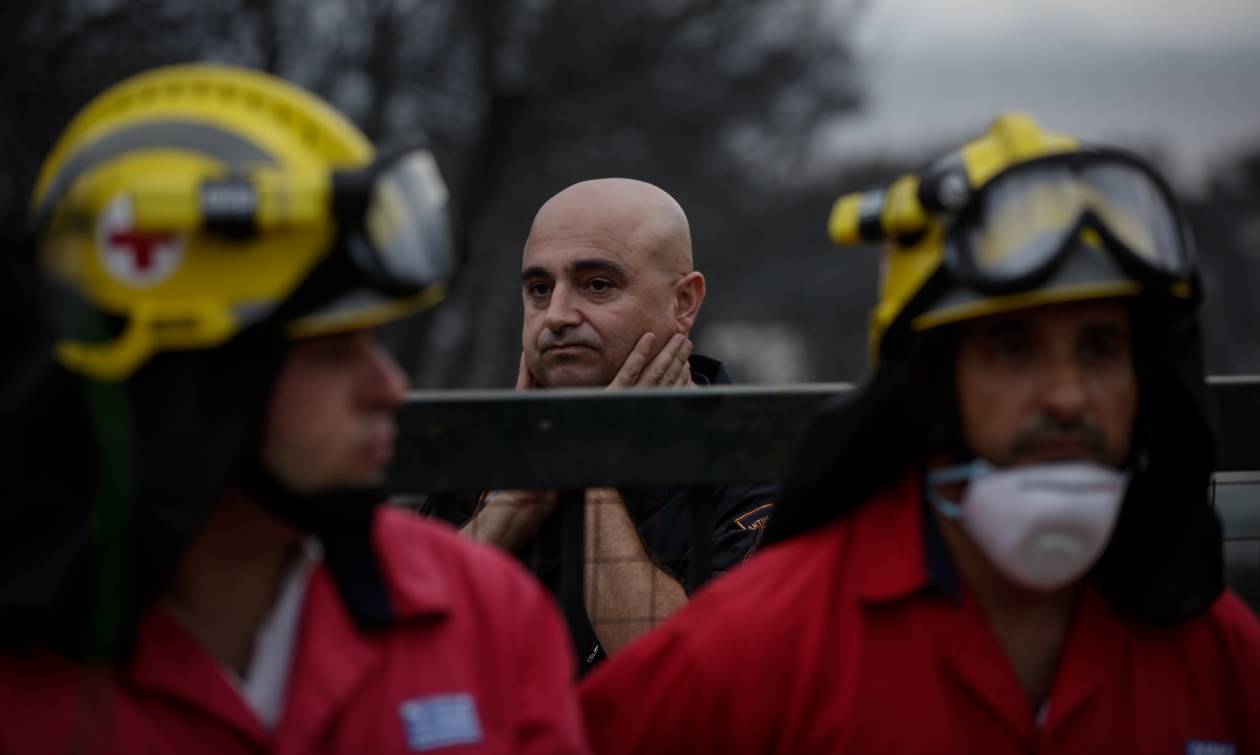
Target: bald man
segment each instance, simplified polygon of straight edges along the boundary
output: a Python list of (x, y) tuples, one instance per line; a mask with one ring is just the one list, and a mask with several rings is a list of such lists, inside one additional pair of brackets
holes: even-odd
[(687, 385), (690, 372), (684, 368), (691, 348), (688, 337), (705, 295), (705, 279), (693, 266), (689, 228), (681, 207), (665, 192), (650, 184), (626, 179), (603, 179), (579, 183), (559, 193), (540, 208), (526, 242), (522, 262), (522, 290), (524, 309), (522, 380), (539, 387)]
[[(556, 195), (539, 209), (524, 247), (521, 276), (524, 319), (517, 389), (572, 387), (680, 387), (730, 382), (720, 362), (692, 353), (691, 332), (706, 292), (704, 275), (694, 269), (689, 228), (684, 211), (670, 195), (649, 183), (612, 177), (575, 184)], [(575, 637), (580, 660), (589, 665), (612, 653), (680, 608), (697, 585), (689, 583), (689, 510), (699, 498), (714, 501), (715, 523), (711, 539), (711, 573), (720, 573), (744, 560), (753, 551), (772, 508), (776, 491), (771, 486), (728, 486), (722, 488), (633, 490), (587, 489), (586, 607), (593, 635)], [(493, 491), (483, 496), (478, 512), (463, 530), (470, 536), (553, 565), (539, 574), (552, 587), (559, 587), (557, 548), (559, 529), (555, 493), (532, 491)]]

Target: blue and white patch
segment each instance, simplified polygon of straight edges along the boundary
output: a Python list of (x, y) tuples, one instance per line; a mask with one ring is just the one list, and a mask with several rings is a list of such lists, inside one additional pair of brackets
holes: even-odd
[(1237, 755), (1237, 746), (1232, 743), (1201, 740), (1188, 740), (1185, 749), (1186, 755)]
[(478, 744), (484, 739), (475, 702), (469, 693), (453, 693), (412, 699), (399, 704), (399, 713), (403, 726), (408, 747), (412, 752), (421, 752), (458, 745)]

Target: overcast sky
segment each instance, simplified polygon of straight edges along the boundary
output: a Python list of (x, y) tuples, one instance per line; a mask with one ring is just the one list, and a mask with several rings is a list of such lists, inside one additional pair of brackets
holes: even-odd
[(1089, 139), (1164, 150), (1166, 169), (1190, 189), (1197, 187), (1212, 165), (1244, 147), (1260, 148), (1260, 0), (874, 0), (856, 35), (868, 90), (867, 108), (861, 115), (844, 120), (829, 134), (829, 149), (840, 158), (873, 149), (903, 150), (977, 134), (995, 113), (1015, 108), (1032, 112), (1045, 126), (1070, 131)]

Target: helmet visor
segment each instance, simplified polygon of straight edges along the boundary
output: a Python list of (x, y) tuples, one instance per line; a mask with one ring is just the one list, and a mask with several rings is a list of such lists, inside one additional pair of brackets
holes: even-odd
[(1028, 286), (1052, 269), (1084, 229), (1093, 228), (1127, 267), (1168, 279), (1183, 279), (1191, 273), (1191, 261), (1171, 193), (1159, 178), (1136, 159), (1117, 153), (1076, 153), (1054, 156), (1021, 164), (991, 180), (976, 196), (951, 229), (951, 252), (958, 277), (966, 284), (985, 290), (1012, 290)]
[(357, 267), (376, 283), (387, 289), (407, 289), (418, 290), (451, 277), (456, 267), (454, 248), (447, 212), (447, 190), (430, 153), (424, 150), (413, 150), (384, 166), (376, 176), (362, 220), (362, 236), (369, 244), (351, 243), (349, 249)]

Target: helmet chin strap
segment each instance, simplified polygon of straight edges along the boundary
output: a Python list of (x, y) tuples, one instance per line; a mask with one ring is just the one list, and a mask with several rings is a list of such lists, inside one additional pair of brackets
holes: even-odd
[(374, 509), (388, 497), (383, 487), (373, 486), (333, 488), (307, 493), (297, 492), (280, 479), (260, 461), (255, 459), (245, 464), (235, 480), (239, 486), (264, 508), (295, 528), (324, 539), (328, 537), (366, 537), (369, 533)]
[(366, 631), (386, 626), (393, 622), (395, 613), (371, 540), (371, 527), (375, 510), (387, 497), (384, 487), (376, 486), (335, 488), (309, 493), (295, 492), (254, 456), (238, 473), (236, 481), (240, 488), (262, 507), (287, 523), (318, 538), (323, 546), (325, 562), (344, 602), (359, 628)]

